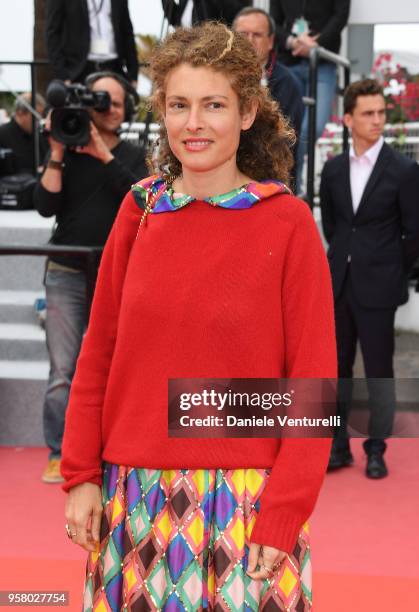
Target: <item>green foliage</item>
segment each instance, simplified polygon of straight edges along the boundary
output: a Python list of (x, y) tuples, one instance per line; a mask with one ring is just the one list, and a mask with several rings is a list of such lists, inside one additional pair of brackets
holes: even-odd
[(9, 115), (10, 117), (13, 111), (15, 99), (12, 93), (10, 92), (0, 92), (0, 108), (5, 109)]
[[(149, 78), (149, 73), (147, 65), (149, 64), (150, 58), (153, 51), (158, 42), (158, 38), (156, 36), (147, 34), (136, 34), (137, 55), (140, 66), (140, 74), (148, 78)], [(146, 98), (142, 98), (139, 105), (137, 116), (137, 121), (145, 121), (148, 112), (150, 108), (150, 101)], [(153, 123), (156, 119), (153, 113)]]

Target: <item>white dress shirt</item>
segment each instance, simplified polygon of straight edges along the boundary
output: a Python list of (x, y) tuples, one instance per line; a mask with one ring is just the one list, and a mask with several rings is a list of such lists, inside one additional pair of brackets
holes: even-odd
[(181, 19), (181, 25), (184, 27), (190, 27), (192, 24), (193, 2), (192, 0), (188, 0), (188, 1), (184, 9)]
[(90, 30), (90, 48), (88, 58), (91, 61), (108, 61), (117, 58), (117, 54), (116, 49), (113, 26), (111, 18), (111, 0), (88, 0), (88, 6)]
[(357, 156), (353, 147), (351, 144), (349, 156), (350, 156), (350, 183), (353, 209), (355, 214), (356, 213), (360, 203), (367, 183), (378, 157), (384, 142), (384, 138), (381, 136), (378, 141), (361, 155)]

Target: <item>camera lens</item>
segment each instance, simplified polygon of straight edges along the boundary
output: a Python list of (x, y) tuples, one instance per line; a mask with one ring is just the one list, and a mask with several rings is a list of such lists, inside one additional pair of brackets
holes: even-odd
[(68, 106), (54, 110), (51, 117), (51, 135), (58, 141), (69, 146), (82, 146), (87, 145), (90, 139), (90, 118), (87, 110), (79, 107), (74, 107)]
[(61, 129), (63, 133), (69, 136), (74, 136), (79, 133), (83, 126), (80, 121), (79, 115), (71, 113), (69, 113), (62, 119)]

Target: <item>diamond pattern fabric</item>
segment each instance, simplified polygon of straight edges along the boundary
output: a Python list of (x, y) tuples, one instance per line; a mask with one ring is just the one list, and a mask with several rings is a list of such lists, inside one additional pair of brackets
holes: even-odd
[[(194, 197), (184, 194), (174, 192), (173, 188), (161, 177), (157, 175), (153, 175), (140, 181), (132, 187), (132, 192), (137, 203), (142, 209), (144, 206), (144, 202), (154, 200), (150, 210), (153, 214), (176, 211), (195, 201)], [(265, 180), (260, 182), (252, 182), (235, 189), (227, 193), (204, 199), (210, 205), (224, 208), (241, 210), (249, 208), (263, 199), (279, 193), (286, 193), (291, 194), (290, 189), (284, 184), (279, 181), (273, 180)]]
[(213, 470), (145, 470), (105, 464), (102, 490), (104, 511), (102, 520), (100, 552), (89, 554), (83, 608), (86, 612), (149, 611), (161, 610), (165, 612), (196, 612), (206, 610), (217, 612), (269, 611), (306, 612), (311, 610), (311, 565), (308, 526), (303, 525), (293, 554), (287, 556), (271, 580), (254, 581), (246, 574), (249, 538), (257, 517), (260, 496), (269, 478), (269, 470), (257, 469)]

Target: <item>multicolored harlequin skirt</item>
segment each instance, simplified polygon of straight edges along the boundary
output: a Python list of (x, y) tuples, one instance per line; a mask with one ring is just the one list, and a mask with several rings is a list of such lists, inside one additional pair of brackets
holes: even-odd
[(163, 611), (171, 612), (211, 610), (215, 612), (230, 611), (290, 611), (305, 612), (311, 610), (311, 566), (307, 524), (302, 527), (294, 553), (287, 556), (272, 579), (261, 581), (252, 580), (246, 573), (249, 537), (257, 516), (260, 496), (269, 478), (269, 470), (257, 469), (209, 470), (171, 470), (137, 469), (105, 464), (103, 483), (104, 511), (102, 521), (100, 551), (89, 555), (84, 600), (84, 610), (98, 612), (127, 610), (133, 612)]

